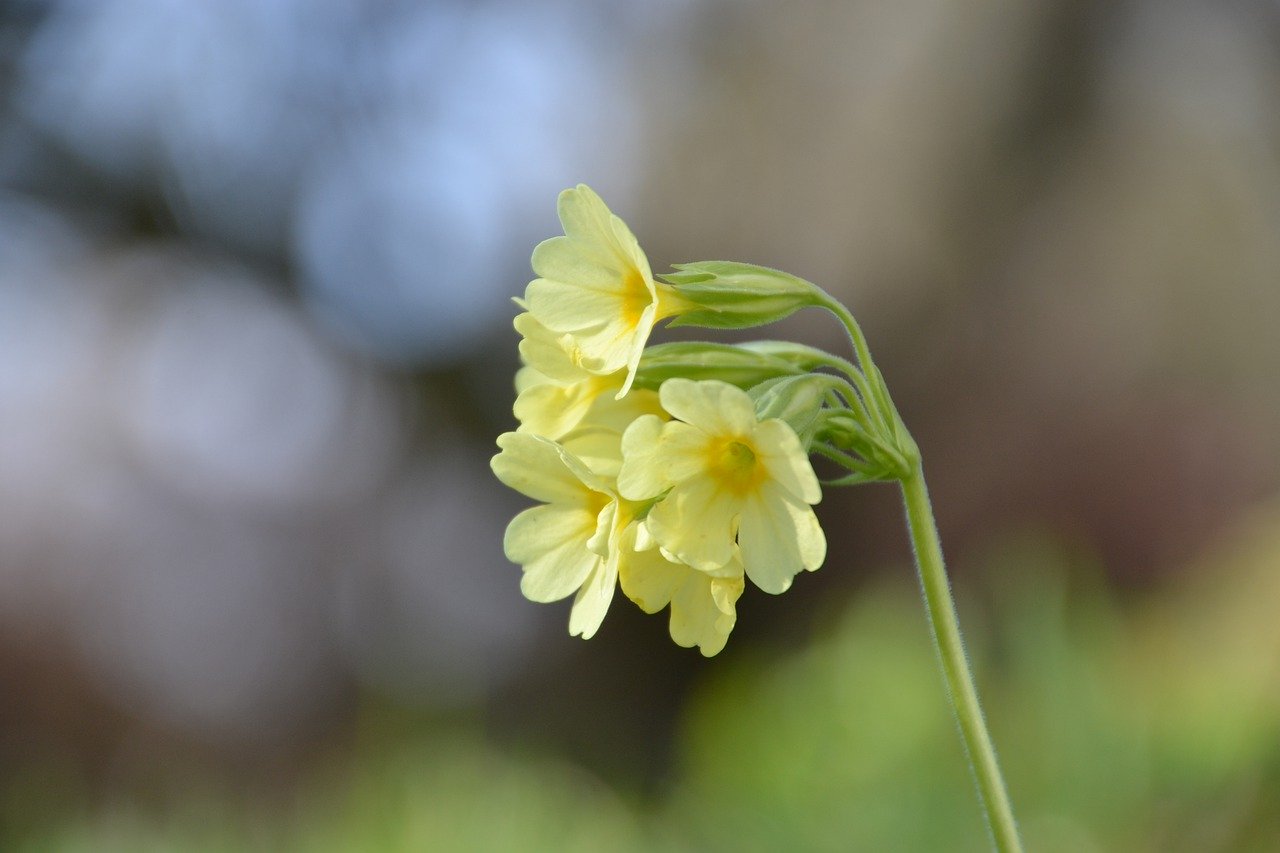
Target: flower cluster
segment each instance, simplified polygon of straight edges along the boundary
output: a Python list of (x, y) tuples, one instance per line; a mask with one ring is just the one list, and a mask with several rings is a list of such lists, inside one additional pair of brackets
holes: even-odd
[(729, 329), (760, 325), (830, 299), (813, 285), (774, 270), (723, 261), (681, 265), (676, 272), (656, 278), (630, 229), (586, 185), (563, 191), (557, 209), (566, 234), (539, 243), (531, 260), (537, 278), (528, 285), (514, 324), (522, 337), (514, 409), (520, 427), (499, 437), (492, 468), (500, 481), (539, 503), (516, 516), (505, 533), (507, 558), (523, 566), (522, 592), (533, 601), (552, 602), (574, 595), (569, 632), (589, 639), (599, 629), (617, 587), (647, 613), (670, 607), (670, 634), (677, 643), (711, 656), (722, 650), (736, 621), (736, 604), (748, 580), (767, 593), (783, 593), (800, 571), (817, 569), (825, 559), (826, 540), (812, 508), (822, 496), (809, 454), (823, 455), (848, 470), (841, 483), (894, 478), (907, 462), (895, 412), (877, 395), (876, 374), (806, 346), (777, 342), (730, 345), (708, 343), (647, 345), (658, 321)]

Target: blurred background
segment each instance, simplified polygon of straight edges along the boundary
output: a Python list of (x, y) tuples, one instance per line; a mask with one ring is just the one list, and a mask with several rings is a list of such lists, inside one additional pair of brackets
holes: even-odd
[[(407, 0), (0, 0), (0, 850), (983, 850), (984, 835), (918, 602), (895, 490), (885, 485), (828, 493), (819, 509), (832, 545), (825, 567), (776, 600), (748, 589), (729, 648), (710, 662), (669, 642), (665, 622), (619, 600), (590, 644), (567, 637), (568, 605), (527, 604), (500, 546), (504, 525), (525, 503), (488, 473), (495, 435), (510, 427), (517, 338), (509, 326), (534, 243), (557, 232), (555, 193), (586, 181), (633, 227), (654, 266), (719, 257), (777, 266), (822, 284), (854, 309), (924, 454), (970, 650), (1031, 850), (1211, 851), (1280, 849), (1280, 122), (1280, 6), (1273, 2), (740, 2), (411, 2)], [(839, 351), (839, 327), (819, 314), (792, 317), (776, 334)]]

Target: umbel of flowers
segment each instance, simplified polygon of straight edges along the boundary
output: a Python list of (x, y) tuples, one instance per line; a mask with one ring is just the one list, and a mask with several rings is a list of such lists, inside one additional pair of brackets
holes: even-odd
[[(504, 534), (506, 556), (523, 567), (522, 590), (532, 601), (553, 602), (574, 595), (569, 632), (589, 639), (598, 630), (618, 588), (646, 613), (670, 608), (669, 627), (674, 642), (712, 656), (723, 649), (736, 621), (736, 604), (748, 581), (771, 595), (786, 592), (799, 572), (817, 570), (826, 556), (826, 539), (813, 511), (823, 487), (882, 481), (899, 481), (929, 623), (996, 850), (1022, 851), (1017, 828), (963, 648), (917, 447), (902, 422), (851, 312), (815, 285), (780, 271), (742, 263), (711, 261), (678, 265), (669, 273), (655, 277), (631, 230), (588, 187), (581, 185), (561, 193), (557, 210), (566, 233), (538, 244), (531, 259), (534, 272), (515, 320), (523, 366), (516, 375), (518, 430), (500, 436), (491, 468), (504, 483), (538, 503), (515, 517)], [(807, 307), (826, 308), (844, 324), (854, 351), (854, 361), (790, 342), (647, 344), (658, 322), (717, 329), (756, 328)], [(822, 484), (810, 464), (816, 454), (847, 472)]]
[[(796, 575), (822, 566), (827, 542), (813, 510), (823, 493), (810, 461), (813, 454), (832, 460), (848, 472), (828, 486), (904, 478), (918, 457), (849, 312), (812, 283), (769, 268), (721, 261), (681, 264), (670, 274), (655, 276), (633, 233), (590, 188), (580, 185), (559, 195), (558, 211), (565, 233), (537, 245), (532, 258), (534, 273), (513, 324), (522, 337), (514, 409), (520, 427), (499, 437), (492, 468), (500, 480), (538, 503), (515, 517), (505, 533), (507, 558), (523, 566), (522, 592), (533, 601), (552, 602), (574, 595), (569, 631), (588, 639), (599, 629), (617, 588), (647, 613), (669, 608), (673, 641), (711, 656), (723, 649), (736, 621), (736, 603), (748, 581), (771, 595), (786, 592)], [(846, 324), (857, 356), (857, 363), (803, 345), (776, 341), (647, 345), (657, 323), (725, 329), (761, 326), (809, 306), (830, 309)]]

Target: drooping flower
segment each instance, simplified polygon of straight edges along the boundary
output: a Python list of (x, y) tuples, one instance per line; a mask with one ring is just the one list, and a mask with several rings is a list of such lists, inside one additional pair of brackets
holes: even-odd
[(647, 547), (643, 541), (648, 536), (643, 522), (635, 522), (628, 528), (622, 546), (631, 550), (631, 555), (621, 566), (619, 581), (624, 594), (647, 613), (656, 613), (670, 605), (669, 632), (676, 644), (689, 648), (697, 646), (705, 657), (711, 657), (723, 649), (736, 622), (736, 602), (744, 590), (743, 567), (739, 559), (732, 559), (728, 565), (711, 572), (703, 572), (667, 558), (658, 547)]
[(538, 602), (553, 602), (577, 593), (570, 616), (570, 633), (588, 639), (596, 633), (607, 611), (617, 582), (620, 534), (631, 519), (631, 504), (620, 499), (609, 482), (590, 471), (581, 461), (553, 441), (539, 436), (519, 432), (502, 434), (497, 441), (502, 451), (490, 460), (493, 471), (504, 484), (542, 503), (518, 514), (507, 527), (503, 542), (507, 558), (523, 566), (521, 589), (526, 598)]
[(619, 400), (615, 395), (624, 382), (624, 370), (603, 376), (589, 373), (572, 362), (564, 339), (559, 339), (528, 313), (516, 316), (515, 327), (522, 334), (521, 357), (525, 364), (515, 377), (518, 394), (513, 411), (520, 423), (518, 430), (555, 440), (585, 463), (596, 474), (615, 477), (621, 462), (621, 436), (632, 421), (644, 414), (664, 415), (656, 391), (636, 388)]
[(513, 410), (523, 430), (554, 439), (559, 439), (585, 422), (589, 426), (615, 428), (620, 434), (638, 415), (662, 413), (656, 392), (640, 388), (619, 399), (616, 394), (625, 382), (625, 370), (605, 375), (593, 374), (574, 363), (568, 350), (568, 336), (559, 339), (528, 312), (517, 316), (514, 325), (522, 335), (521, 353), (525, 366), (517, 375), (517, 399)]
[(622, 443), (623, 462), (616, 482), (621, 496), (631, 500), (647, 500), (663, 496), (647, 515), (646, 526), (657, 543), (673, 558), (703, 572), (716, 572), (734, 558), (736, 542), (747, 576), (764, 591), (777, 594), (787, 590), (798, 571), (816, 569), (825, 558), (826, 540), (810, 505), (818, 503), (822, 491), (795, 431), (781, 419), (758, 420), (749, 394), (733, 386), (716, 380), (692, 381), (673, 377), (660, 387), (661, 406), (676, 420), (665, 423), (652, 415), (638, 418), (625, 432)]
[(559, 194), (558, 213), (566, 234), (543, 241), (534, 250), (531, 264), (538, 277), (528, 285), (524, 299), (533, 318), (556, 334), (569, 336), (568, 351), (575, 362), (590, 373), (605, 375), (626, 369), (617, 397), (621, 398), (629, 390), (650, 332), (659, 320), (676, 314), (688, 306), (669, 285), (654, 281), (647, 258), (630, 230), (589, 187), (580, 184)]

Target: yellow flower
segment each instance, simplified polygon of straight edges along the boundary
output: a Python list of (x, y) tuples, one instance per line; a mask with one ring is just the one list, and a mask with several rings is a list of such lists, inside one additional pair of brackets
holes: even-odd
[(766, 593), (783, 593), (800, 570), (815, 570), (825, 558), (826, 540), (810, 506), (821, 499), (821, 490), (803, 447), (792, 428), (779, 419), (757, 420), (751, 398), (739, 388), (714, 380), (696, 382), (673, 377), (660, 387), (660, 403), (675, 420), (664, 424), (658, 417), (641, 416), (625, 432), (622, 443), (623, 463), (617, 479), (618, 493), (630, 500), (647, 500), (667, 493), (649, 512), (645, 525), (668, 555), (702, 572), (714, 572), (730, 563), (737, 542), (746, 575)]
[(645, 546), (646, 531), (642, 521), (628, 527), (622, 546), (630, 550), (630, 556), (621, 566), (619, 578), (623, 592), (645, 612), (654, 614), (670, 604), (669, 630), (673, 641), (684, 647), (698, 646), (703, 656), (710, 657), (722, 650), (736, 622), (736, 602), (744, 590), (743, 567), (739, 559), (732, 559), (728, 565), (711, 573), (698, 571), (684, 564), (669, 560), (658, 548)]
[(513, 410), (520, 423), (519, 431), (543, 436), (557, 441), (599, 475), (616, 476), (621, 460), (620, 448), (622, 432), (641, 414), (663, 414), (657, 393), (650, 390), (634, 390), (621, 399), (614, 397), (624, 382), (623, 370), (604, 376), (589, 373), (572, 362), (565, 339), (559, 339), (527, 312), (516, 316), (514, 326), (523, 336), (520, 349), (525, 365), (516, 376), (518, 394)]
[(570, 617), (570, 633), (588, 639), (597, 631), (609, 607), (618, 575), (619, 537), (629, 520), (631, 504), (620, 500), (607, 481), (597, 476), (571, 454), (549, 439), (524, 433), (505, 433), (497, 439), (501, 452), (490, 461), (493, 471), (504, 484), (542, 503), (518, 514), (508, 526), (504, 539), (504, 549), (508, 559), (523, 566), (521, 590), (533, 602), (554, 602), (577, 592)]
[(525, 298), (530, 312), (547, 330), (570, 337), (569, 352), (574, 362), (590, 373), (607, 375), (626, 368), (617, 396), (621, 398), (630, 388), (645, 344), (655, 323), (688, 307), (670, 286), (654, 281), (647, 259), (630, 230), (589, 187), (581, 184), (560, 194), (557, 209), (566, 235), (548, 239), (535, 248), (531, 264), (538, 277), (528, 285)]

